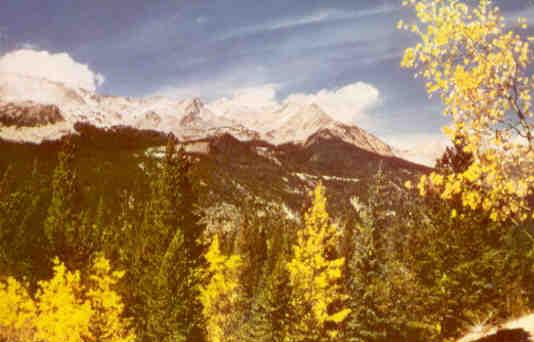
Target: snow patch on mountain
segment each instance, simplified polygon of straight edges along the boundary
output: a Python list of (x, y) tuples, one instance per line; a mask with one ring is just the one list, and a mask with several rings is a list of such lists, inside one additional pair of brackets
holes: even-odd
[[(310, 137), (319, 132), (324, 132), (369, 151), (390, 156), (393, 152), (390, 146), (358, 127), (335, 120), (336, 114), (329, 113), (319, 104), (309, 102), (310, 98), (302, 99), (298, 97), (291, 98), (279, 104), (275, 101), (260, 101), (254, 106), (254, 96), (241, 96), (243, 103), (239, 102), (240, 96), (230, 99), (224, 98), (206, 105), (198, 98), (183, 100), (178, 100), (162, 97), (136, 98), (101, 95), (81, 88), (71, 88), (62, 83), (15, 73), (0, 73), (0, 118), (4, 118), (4, 124), (0, 128), (0, 138), (14, 140), (38, 142), (49, 139), (56, 139), (62, 135), (75, 132), (74, 125), (79, 122), (89, 123), (98, 127), (107, 128), (120, 125), (163, 132), (172, 133), (182, 140), (193, 140), (228, 133), (241, 140), (263, 139), (274, 144), (294, 143), (305, 144)], [(32, 116), (21, 120), (22, 107), (32, 103), (36, 107), (29, 111)], [(8, 127), (6, 123), (14, 117), (25, 124)], [(51, 108), (57, 109), (52, 115)], [(318, 99), (327, 95), (317, 95)]]

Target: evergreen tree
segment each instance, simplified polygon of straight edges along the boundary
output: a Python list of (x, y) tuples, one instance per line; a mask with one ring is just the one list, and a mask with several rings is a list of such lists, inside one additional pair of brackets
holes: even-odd
[(347, 341), (355, 342), (374, 341), (385, 341), (387, 335), (386, 331), (387, 325), (385, 308), (387, 304), (387, 299), (384, 295), (384, 286), (387, 286), (386, 281), (383, 276), (383, 260), (380, 260), (374, 238), (374, 228), (366, 226), (359, 226), (355, 238), (355, 246), (349, 268), (351, 272), (350, 283), (349, 287), (350, 291), (350, 302), (351, 313), (347, 325)]
[(291, 293), (288, 285), (288, 275), (285, 266), (286, 261), (282, 258), (274, 264), (274, 269), (265, 271), (264, 274), (265, 280), (260, 283), (259, 293), (255, 296), (249, 319), (243, 327), (242, 340), (249, 342), (269, 342), (267, 341), (280, 342), (285, 341), (288, 335), (289, 309), (288, 305), (291, 299)]
[[(90, 207), (84, 202), (78, 178), (78, 172), (74, 164), (76, 147), (71, 140), (67, 139), (58, 154), (58, 162), (53, 173), (51, 183), (51, 196), (46, 218), (43, 223), (43, 230), (50, 248), (49, 253), (51, 257), (60, 257), (70, 268), (82, 269), (92, 255), (102, 248), (102, 242), (100, 238), (100, 234), (104, 227), (96, 224)], [(96, 220), (102, 219), (97, 215)]]
[(435, 326), (431, 324), (432, 320), (422, 313), (426, 294), (421, 294), (422, 288), (413, 270), (413, 264), (418, 261), (410, 256), (414, 248), (424, 249), (424, 245), (418, 245), (421, 224), (427, 220), (417, 212), (423, 204), (412, 198), (401, 188), (387, 180), (380, 169), (375, 176), (373, 183), (369, 186), (367, 203), (353, 202), (358, 215), (345, 229), (345, 254), (348, 259), (346, 285), (350, 298), (349, 303), (352, 311), (345, 328), (347, 341), (390, 341), (394, 340), (423, 341), (432, 340), (435, 335)]
[[(182, 228), (183, 232), (182, 237), (183, 241), (180, 253), (182, 253), (181, 279), (183, 279), (181, 290), (183, 293), (182, 299), (185, 310), (181, 319), (188, 324), (187, 341), (195, 342), (203, 338), (204, 325), (201, 312), (202, 306), (199, 300), (199, 293), (202, 279), (201, 276), (201, 271), (205, 266), (203, 255), (206, 251), (206, 247), (203, 241), (203, 237), (205, 230), (205, 225), (201, 223), (201, 218), (197, 212), (198, 200), (197, 194), (194, 188), (192, 169), (193, 165), (181, 146), (176, 157), (178, 164), (178, 179), (177, 181), (181, 196), (178, 209), (179, 219), (178, 225)], [(175, 248), (177, 248), (177, 240), (173, 239)]]
[(351, 311), (342, 304), (347, 298), (341, 291), (340, 280), (345, 259), (335, 257), (338, 240), (337, 227), (331, 224), (326, 208), (325, 188), (320, 183), (313, 192), (313, 202), (311, 207), (304, 216), (305, 226), (298, 233), (297, 241), (293, 248), (293, 255), (287, 266), (289, 274), (289, 284), (292, 290), (291, 307), (292, 316), (289, 329), (290, 339), (294, 341), (323, 341), (336, 340), (339, 334), (339, 329), (337, 325), (344, 321)]
[(286, 267), (289, 251), (289, 247), (287, 243), (291, 226), (288, 221), (276, 215), (276, 211), (267, 210), (266, 223), (271, 223), (265, 228), (270, 229), (270, 233), (265, 237), (267, 241), (266, 260), (261, 263), (257, 263), (251, 267), (260, 268), (259, 273), (260, 280), (251, 298), (252, 304), (248, 311), (247, 318), (242, 327), (242, 340), (247, 342), (264, 341), (285, 341), (288, 336), (288, 326), (290, 315), (290, 308), (291, 290), (288, 285), (289, 277)]
[(144, 212), (141, 224), (123, 222), (129, 230), (133, 241), (123, 257), (132, 271), (128, 286), (135, 303), (131, 308), (135, 313), (138, 334), (143, 341), (176, 341), (185, 340), (187, 333), (187, 322), (182, 320), (185, 307), (180, 297), (184, 294), (178, 289), (185, 281), (182, 277), (185, 270), (178, 267), (184, 265), (181, 249), (183, 242), (183, 233), (179, 223), (180, 214), (178, 205), (180, 200), (179, 177), (179, 163), (176, 157), (175, 144), (174, 140), (169, 138), (164, 159), (152, 182), (150, 197), (144, 207)]
[[(170, 137), (167, 144), (165, 156), (158, 168), (153, 179), (149, 199), (144, 205), (141, 222), (131, 221), (125, 216), (119, 226), (126, 230), (130, 240), (120, 253), (123, 260), (133, 272), (127, 278), (132, 304), (131, 308), (135, 313), (138, 334), (144, 341), (194, 341), (202, 338), (199, 315), (201, 315), (198, 294), (200, 283), (200, 260), (201, 243), (198, 238), (202, 232), (202, 226), (198, 224), (194, 212), (195, 196), (188, 172), (190, 165), (182, 151), (177, 152), (174, 138)], [(124, 208), (127, 217), (132, 210)]]
[(291, 314), (290, 309), (291, 289), (288, 285), (289, 281), (289, 274), (286, 267), (290, 253), (290, 242), (293, 238), (295, 222), (289, 221), (281, 207), (269, 207), (266, 224), (268, 232), (267, 237), (267, 258), (262, 269), (262, 280), (259, 284), (259, 288), (256, 292), (254, 305), (247, 329), (248, 341), (262, 340), (267, 341), (285, 341), (289, 338), (288, 331)]
[(461, 219), (450, 217), (451, 208), (446, 206), (429, 213), (432, 217), (432, 225), (424, 225), (420, 227), (422, 231), (417, 244), (424, 248), (413, 250), (413, 262), (412, 267), (422, 285), (420, 291), (425, 294), (424, 308), (426, 316), (431, 319), (439, 334), (437, 339), (455, 338), (462, 331), (473, 325), (488, 320), (495, 320), (525, 311), (528, 301), (520, 283), (532, 273), (522, 266), (528, 257), (529, 249), (515, 245), (519, 239), (524, 240), (520, 243), (532, 246), (532, 241), (525, 240), (525, 236), (515, 235), (514, 229), (466, 215)]
[(251, 310), (254, 303), (254, 298), (258, 296), (261, 291), (262, 274), (266, 269), (267, 265), (268, 241), (267, 230), (269, 229), (268, 224), (276, 224), (269, 219), (272, 217), (272, 208), (262, 201), (246, 198), (241, 208), (242, 213), (240, 226), (236, 227), (235, 240), (233, 248), (234, 253), (240, 255), (243, 260), (242, 269), (240, 279), (246, 301), (247, 311)]
[(53, 173), (51, 187), (52, 195), (43, 228), (46, 236), (53, 249), (53, 253), (60, 256), (71, 257), (73, 253), (69, 250), (75, 238), (74, 234), (76, 229), (74, 221), (75, 211), (75, 202), (78, 190), (76, 172), (73, 165), (74, 157), (74, 145), (68, 140), (58, 155), (58, 163)]
[(38, 279), (47, 274), (48, 261), (42, 259), (46, 254), (47, 242), (41, 227), (43, 213), (41, 207), (45, 201), (46, 180), (39, 171), (36, 163), (34, 163), (31, 176), (18, 187), (14, 184), (14, 180), (11, 176), (10, 168), (7, 168), (0, 182), (0, 268), (11, 274), (25, 277), (33, 283)]

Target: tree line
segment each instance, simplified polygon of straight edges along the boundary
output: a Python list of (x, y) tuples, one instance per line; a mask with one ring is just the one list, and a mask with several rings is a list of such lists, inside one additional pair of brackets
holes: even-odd
[[(328, 188), (319, 182), (305, 202), (301, 218), (289, 217), (280, 204), (268, 202), (252, 195), (237, 206), (224, 203), (208, 208), (199, 207), (195, 176), (190, 171), (192, 160), (169, 139), (164, 157), (147, 170), (148, 195), (139, 197), (127, 189), (121, 196), (120, 212), (106, 215), (105, 200), (87, 201), (72, 162), (77, 149), (68, 142), (59, 154), (55, 170), (48, 182), (36, 167), (32, 176), (14, 186), (7, 169), (0, 184), (0, 263), (2, 271), (0, 285), (0, 337), (7, 341), (390, 341), (435, 341), (452, 339), (473, 325), (519, 314), (531, 308), (534, 297), (532, 260), (534, 247), (526, 226), (495, 222), (484, 212), (472, 212), (459, 203), (445, 203), (437, 196), (422, 197), (392, 181), (378, 169), (364, 202), (355, 197), (352, 201), (353, 211), (339, 220), (328, 215)], [(448, 173), (472, 160), (458, 148), (449, 150), (438, 164), (438, 170)], [(451, 210), (457, 210), (458, 216), (450, 216)]]

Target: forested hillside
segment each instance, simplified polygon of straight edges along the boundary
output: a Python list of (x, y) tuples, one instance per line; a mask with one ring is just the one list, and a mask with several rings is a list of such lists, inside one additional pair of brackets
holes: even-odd
[[(18, 341), (35, 334), (46, 341), (91, 340), (127, 341), (135, 338), (141, 341), (322, 341), (431, 341), (457, 336), (476, 321), (501, 319), (528, 310), (534, 298), (532, 260), (533, 244), (525, 228), (492, 222), (481, 213), (474, 213), (431, 197), (421, 198), (403, 185), (405, 181), (415, 179), (429, 170), (401, 160), (374, 155), (333, 139), (312, 140), (307, 146), (274, 146), (264, 143), (242, 143), (228, 135), (186, 144), (156, 133), (119, 129), (109, 131), (82, 126), (78, 135), (42, 145), (2, 143), (1, 221), (1, 269), (12, 278), (4, 278), (1, 321), (3, 339)], [(441, 170), (468, 165), (472, 160), (458, 150), (451, 149), (438, 165)], [(454, 208), (459, 217), (449, 215)]]

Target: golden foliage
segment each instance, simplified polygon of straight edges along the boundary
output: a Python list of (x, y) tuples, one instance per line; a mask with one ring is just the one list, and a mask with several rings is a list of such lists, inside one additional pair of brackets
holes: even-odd
[(443, 130), (452, 140), (465, 142), (464, 152), (473, 153), (474, 163), (463, 172), (443, 176), (435, 173), (421, 179), (419, 190), (424, 196), (429, 189), (436, 190), (444, 200), (458, 198), (466, 209), (486, 211), (494, 221), (516, 220), (523, 221), (534, 215), (526, 200), (534, 186), (534, 127), (532, 107), (533, 76), (529, 74), (532, 60), (531, 37), (525, 37), (527, 25), (524, 19), (520, 19), (515, 27), (509, 28), (498, 7), (489, 0), (480, 0), (478, 6), (472, 7), (462, 1), (454, 0), (406, 0), (402, 4), (414, 8), (419, 22), (414, 25), (399, 22), (398, 28), (412, 32), (418, 36), (419, 42), (413, 47), (406, 49), (401, 63), (402, 67), (416, 70), (416, 75), (425, 79), (427, 92), (439, 94), (444, 105), (444, 114), (452, 119), (452, 124)]
[(343, 322), (351, 311), (340, 306), (333, 310), (332, 305), (340, 305), (347, 297), (341, 293), (339, 282), (342, 276), (342, 268), (345, 262), (344, 258), (333, 258), (329, 256), (335, 250), (339, 236), (336, 227), (330, 223), (330, 219), (326, 207), (325, 189), (321, 183), (313, 191), (313, 202), (312, 206), (305, 215), (305, 226), (298, 233), (297, 241), (293, 248), (293, 258), (287, 265), (292, 293), (291, 305), (295, 313), (293, 320), (293, 332), (295, 340), (324, 339), (326, 334), (334, 339), (339, 331), (335, 329), (330, 329), (331, 325)]
[(79, 271), (71, 272), (67, 271), (65, 266), (56, 259), (54, 261), (54, 274), (53, 278), (47, 281), (42, 281), (39, 283), (40, 289), (36, 296), (37, 315), (34, 322), (36, 339), (49, 342), (61, 342), (66, 341), (79, 342), (83, 342), (85, 338), (90, 337), (89, 326), (90, 319), (93, 313), (90, 303), (82, 298), (83, 290)]
[(89, 285), (86, 295), (93, 311), (89, 327), (91, 332), (92, 337), (91, 341), (108, 342), (133, 342), (135, 339), (135, 334), (129, 329), (130, 325), (130, 321), (121, 317), (124, 310), (124, 304), (121, 297), (113, 289), (119, 281), (124, 275), (124, 271), (112, 271), (109, 261), (103, 257), (98, 257), (93, 264), (91, 273), (89, 276)]
[(26, 288), (10, 276), (4, 283), (0, 282), (0, 340), (5, 340), (9, 342), (13, 341), (27, 341), (32, 334), (32, 323), (35, 318), (35, 305), (28, 294)]
[(207, 271), (208, 279), (208, 283), (200, 289), (200, 301), (203, 306), (203, 315), (205, 319), (208, 341), (215, 342), (234, 341), (232, 337), (237, 327), (233, 324), (238, 313), (238, 309), (241, 298), (239, 278), (242, 262), (241, 257), (237, 255), (226, 256), (220, 251), (219, 238), (215, 235), (205, 257), (208, 264)]
[(39, 288), (34, 299), (29, 293), (26, 287), (11, 277), (0, 283), (0, 338), (7, 334), (13, 341), (72, 342), (104, 341), (109, 342), (125, 342), (135, 340), (135, 335), (128, 328), (129, 322), (121, 317), (123, 309), (121, 298), (111, 288), (122, 276), (122, 272), (112, 272), (108, 261), (102, 257), (98, 257), (94, 263), (87, 285), (83, 284), (81, 275), (79, 271), (70, 272), (56, 257), (54, 263), (52, 279), (39, 282)]

